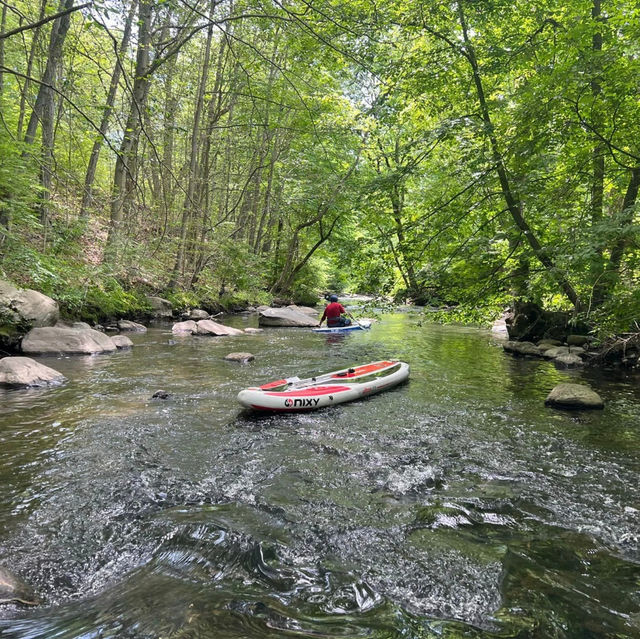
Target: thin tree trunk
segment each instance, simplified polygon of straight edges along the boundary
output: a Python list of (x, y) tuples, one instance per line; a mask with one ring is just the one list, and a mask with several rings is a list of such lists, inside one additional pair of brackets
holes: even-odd
[(104, 138), (108, 130), (122, 71), (122, 59), (126, 52), (130, 38), (138, 0), (132, 0), (125, 24), (122, 39), (116, 55), (116, 60), (113, 70), (98, 134), (94, 142), (86, 171), (83, 195), (80, 212), (81, 217), (87, 217), (93, 201), (93, 186), (99, 158)]
[[(24, 141), (31, 145), (34, 141), (38, 125), (42, 118), (43, 112), (46, 108), (50, 112), (52, 108), (50, 103), (54, 102), (55, 96), (53, 89), (57, 82), (57, 73), (62, 56), (63, 45), (70, 25), (71, 14), (67, 13), (53, 22), (46, 66), (41, 82), (34, 107), (30, 117)], [(72, 8), (74, 0), (61, 0), (60, 11)], [(48, 124), (53, 127), (53, 119)]]
[[(33, 30), (32, 40), (27, 63), (26, 76), (21, 94), (17, 130), (17, 138), (22, 140), (22, 132), (26, 109), (26, 104), (30, 86), (30, 81), (29, 79), (32, 75), (33, 64), (41, 27), (38, 27)], [(47, 0), (41, 0), (39, 15), (39, 20), (43, 20), (46, 10)]]
[(152, 0), (140, 0), (138, 10), (138, 44), (136, 60), (135, 78), (133, 86), (131, 105), (115, 167), (111, 207), (110, 224), (109, 232), (105, 249), (105, 257), (108, 261), (115, 257), (120, 236), (121, 227), (124, 217), (124, 206), (128, 191), (133, 187), (135, 154), (142, 122), (142, 113), (145, 108), (149, 89), (150, 45), (151, 39), (150, 32), (152, 13)]
[[(4, 79), (4, 75), (1, 68), (4, 68), (5, 60), (5, 50), (4, 46), (5, 42), (4, 39), (0, 39), (0, 100), (2, 99), (3, 91)], [(3, 3), (2, 10), (0, 21), (0, 34), (4, 34), (6, 26), (7, 9), (7, 5)]]
[[(194, 199), (196, 188), (198, 162), (198, 143), (201, 134), (200, 125), (204, 103), (204, 97), (208, 78), (212, 39), (213, 35), (213, 23), (208, 26), (204, 57), (194, 112), (190, 149), (188, 182), (184, 200), (178, 248), (175, 262), (168, 286), (172, 288), (176, 286), (179, 280), (184, 274), (186, 243), (189, 226), (194, 210)], [(210, 18), (212, 18), (216, 2), (212, 0), (210, 7)]]
[[(39, 121), (42, 129), (41, 164), (41, 185), (42, 189), (40, 205), (40, 218), (45, 230), (48, 223), (52, 184), (52, 173), (55, 138), (54, 132), (56, 107), (55, 102), (56, 95), (54, 91), (62, 61), (63, 47), (70, 25), (71, 13), (66, 13), (54, 21), (52, 29), (46, 67), (27, 129), (25, 140), (28, 144), (33, 144)], [(62, 0), (60, 10), (72, 10), (74, 0)]]

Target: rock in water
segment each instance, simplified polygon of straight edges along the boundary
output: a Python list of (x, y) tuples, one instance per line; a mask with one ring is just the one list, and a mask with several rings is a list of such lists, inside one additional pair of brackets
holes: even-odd
[(118, 323), (118, 327), (120, 331), (139, 332), (147, 332), (147, 328), (143, 325), (139, 323), (128, 320), (119, 320)]
[(76, 329), (52, 327), (45, 328), (34, 328), (22, 339), (21, 348), (24, 353), (37, 354), (52, 354), (56, 355), (73, 354), (95, 354), (116, 351), (117, 347), (110, 337), (98, 331), (91, 329)]
[(228, 335), (242, 335), (245, 333), (241, 330), (226, 326), (211, 320), (201, 320), (197, 322), (197, 334), (202, 335), (227, 336)]
[(152, 396), (152, 398), (167, 399), (170, 397), (170, 393), (166, 391), (162, 390), (157, 390)]
[(259, 325), (264, 326), (293, 327), (315, 327), (319, 325), (318, 320), (308, 314), (304, 313), (288, 308), (268, 308), (259, 312)]
[(4, 568), (0, 566), (0, 603), (18, 602), (27, 605), (37, 605), (39, 601), (32, 588), (25, 583), (16, 575)]
[(172, 333), (177, 334), (190, 334), (197, 333), (198, 327), (194, 320), (186, 320), (188, 321), (179, 322), (173, 325), (172, 329)]
[(133, 347), (133, 343), (130, 338), (123, 335), (116, 335), (110, 338), (114, 343), (118, 349), (127, 349)]
[(255, 358), (254, 354), (243, 352), (235, 352), (227, 354), (224, 358), (226, 361), (230, 361), (243, 363), (247, 363), (254, 360)]
[(554, 387), (545, 400), (546, 405), (570, 409), (600, 409), (604, 408), (604, 402), (597, 393), (587, 386), (581, 384), (563, 383)]
[(66, 378), (59, 372), (51, 368), (41, 364), (30, 358), (24, 357), (7, 357), (0, 359), (0, 386), (18, 387), (41, 386), (52, 384), (59, 384), (65, 381)]

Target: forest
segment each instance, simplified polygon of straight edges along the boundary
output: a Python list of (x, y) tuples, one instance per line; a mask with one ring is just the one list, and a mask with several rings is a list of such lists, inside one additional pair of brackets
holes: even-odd
[(309, 304), (325, 291), (366, 293), (396, 302), (450, 308), (449, 320), (485, 323), (518, 298), (554, 310), (566, 310), (606, 335), (638, 330), (640, 263), (638, 192), (640, 180), (640, 4), (627, 0), (510, 1), (320, 0), (0, 0), (0, 278), (54, 297), (65, 315), (95, 321), (144, 311), (146, 293), (162, 294), (177, 307), (230, 308), (282, 300)]

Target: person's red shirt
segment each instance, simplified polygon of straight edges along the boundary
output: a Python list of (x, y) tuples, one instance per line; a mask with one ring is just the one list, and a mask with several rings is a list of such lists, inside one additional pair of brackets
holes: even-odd
[(334, 319), (338, 318), (342, 314), (346, 313), (346, 309), (338, 302), (332, 302), (326, 306), (322, 317), (321, 322), (327, 319), (328, 323), (330, 319)]

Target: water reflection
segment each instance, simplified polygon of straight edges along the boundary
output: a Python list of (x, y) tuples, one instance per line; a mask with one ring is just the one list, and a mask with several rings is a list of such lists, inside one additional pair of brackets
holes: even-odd
[[(488, 331), (417, 324), (415, 317), (387, 316), (368, 331), (323, 336), (299, 329), (271, 329), (259, 335), (230, 338), (175, 338), (166, 327), (135, 336), (133, 351), (108, 357), (46, 360), (70, 379), (65, 386), (44, 391), (6, 392), (0, 396), (0, 557), (41, 592), (46, 605), (31, 611), (10, 605), (0, 607), (0, 637), (325, 637), (528, 636), (580, 637), (637, 635), (640, 489), (638, 479), (640, 394), (637, 386), (583, 372), (558, 371), (548, 362), (508, 358)], [(411, 382), (390, 392), (315, 413), (259, 416), (242, 411), (234, 399), (239, 389), (288, 375), (307, 376), (385, 357), (404, 359), (412, 366)], [(585, 376), (608, 401), (603, 413), (567, 413), (544, 408), (543, 399), (555, 383)], [(231, 350), (254, 352), (256, 361), (245, 367), (222, 361)], [(167, 401), (150, 399), (159, 387), (172, 393)]]

